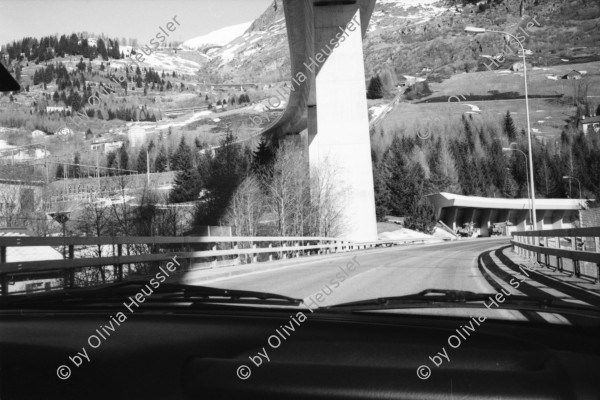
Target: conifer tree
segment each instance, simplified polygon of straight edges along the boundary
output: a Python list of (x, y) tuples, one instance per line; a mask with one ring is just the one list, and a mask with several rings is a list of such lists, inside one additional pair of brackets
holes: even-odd
[(379, 76), (379, 75), (376, 76), (371, 78), (371, 79), (368, 86), (367, 93), (367, 98), (370, 99), (379, 99), (383, 97), (383, 88), (381, 80)]
[(154, 163), (156, 172), (165, 172), (167, 169), (167, 163), (168, 163), (166, 150), (162, 144), (159, 149)]
[(136, 166), (137, 170), (139, 173), (143, 173), (147, 172), (147, 154), (145, 146), (141, 146), (139, 150), (138, 155), (136, 162)]
[(119, 150), (119, 165), (120, 169), (128, 169), (129, 159), (128, 153), (126, 148), (124, 144)]
[(253, 153), (251, 166), (253, 171), (257, 172), (263, 170), (267, 167), (273, 162), (275, 155), (273, 149), (264, 136), (261, 139), (257, 148)]
[(170, 161), (171, 170), (187, 170), (193, 168), (193, 160), (192, 151), (189, 145), (185, 141), (182, 135), (179, 145), (177, 149), (173, 154)]
[(503, 120), (503, 130), (504, 134), (508, 137), (510, 143), (516, 140), (517, 134), (516, 128), (515, 128), (513, 120), (510, 114), (510, 111), (507, 110), (506, 114)]

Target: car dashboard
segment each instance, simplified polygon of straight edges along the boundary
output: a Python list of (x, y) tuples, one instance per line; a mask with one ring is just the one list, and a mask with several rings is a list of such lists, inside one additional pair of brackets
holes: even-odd
[(451, 336), (456, 336), (465, 319), (429, 316), (363, 313), (313, 312), (283, 309), (215, 307), (197, 311), (141, 310), (119, 321), (115, 310), (6, 310), (1, 313), (0, 344), (0, 396), (3, 400), (44, 398), (79, 399), (249, 399), (471, 399), (494, 398), (521, 399), (600, 399), (598, 328), (488, 320), (457, 347), (449, 346)]

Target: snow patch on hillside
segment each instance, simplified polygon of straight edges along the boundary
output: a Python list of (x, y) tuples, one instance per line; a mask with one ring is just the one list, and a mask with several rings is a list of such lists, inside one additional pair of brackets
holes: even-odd
[(424, 233), (409, 229), (405, 228), (401, 228), (397, 230), (389, 232), (384, 232), (379, 234), (378, 237), (381, 240), (395, 240), (426, 239), (432, 239), (433, 237)]
[(253, 21), (243, 23), (222, 28), (211, 32), (205, 35), (190, 39), (181, 44), (183, 48), (192, 49), (198, 49), (202, 47), (210, 45), (223, 46), (242, 35), (249, 28)]

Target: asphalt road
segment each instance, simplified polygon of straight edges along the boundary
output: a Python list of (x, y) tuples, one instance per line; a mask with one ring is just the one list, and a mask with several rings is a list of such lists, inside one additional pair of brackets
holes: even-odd
[(385, 296), (395, 296), (415, 293), (429, 288), (467, 290), (477, 292), (495, 292), (477, 268), (477, 258), (483, 251), (501, 248), (509, 243), (508, 237), (499, 239), (477, 239), (428, 245), (382, 248), (323, 256), (308, 257), (299, 259), (277, 261), (279, 265), (275, 269), (254, 271), (244, 275), (203, 281), (196, 284), (222, 288), (252, 290), (282, 294), (296, 298), (305, 298), (313, 297), (320, 292), (325, 294), (320, 306)]

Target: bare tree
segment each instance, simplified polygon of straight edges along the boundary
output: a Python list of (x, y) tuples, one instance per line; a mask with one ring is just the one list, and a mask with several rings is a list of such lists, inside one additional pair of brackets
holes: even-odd
[(326, 159), (317, 165), (310, 168), (310, 181), (311, 199), (309, 207), (311, 218), (311, 223), (309, 227), (309, 234), (312, 236), (336, 236), (340, 234), (343, 228), (343, 222), (342, 213), (345, 206), (344, 199), (348, 189), (336, 178), (337, 170), (335, 163), (328, 159)]
[(273, 167), (272, 176), (267, 176), (263, 181), (267, 195), (266, 205), (269, 212), (276, 216), (277, 224), (277, 233), (281, 236), (303, 236), (302, 225), (304, 207), (308, 199), (309, 180), (306, 172), (307, 166), (305, 155), (300, 146), (286, 142), (282, 144), (277, 153)]
[(267, 211), (274, 215), (277, 221), (277, 233), (281, 236), (326, 236), (339, 234), (343, 225), (342, 214), (344, 204), (343, 200), (346, 189), (336, 178), (337, 169), (335, 163), (327, 157), (309, 169), (306, 150), (300, 144), (284, 143), (277, 152), (273, 166), (272, 175), (266, 174), (263, 179), (266, 195), (265, 205)]
[(15, 227), (19, 226), (19, 222), (20, 208), (18, 200), (18, 187), (5, 185), (0, 191), (0, 223), (7, 227)]
[(258, 232), (258, 228), (259, 220), (265, 208), (264, 199), (259, 180), (254, 176), (248, 176), (237, 189), (232, 198), (223, 220), (223, 224), (232, 226), (234, 235), (239, 236), (256, 236)]
[[(77, 227), (79, 231), (87, 236), (93, 236), (100, 237), (109, 235), (112, 229), (110, 229), (112, 222), (110, 218), (110, 209), (103, 205), (99, 201), (95, 201), (90, 200), (83, 205), (81, 214), (77, 222)], [(102, 257), (102, 246), (97, 244), (96, 257)]]
[(46, 212), (49, 208), (49, 192), (43, 188), (35, 187), (28, 187), (24, 185), (16, 184), (2, 184), (0, 188), (0, 227), (11, 227), (26, 228), (31, 232), (39, 236), (47, 236), (56, 229), (56, 225), (54, 221), (47, 216)]

